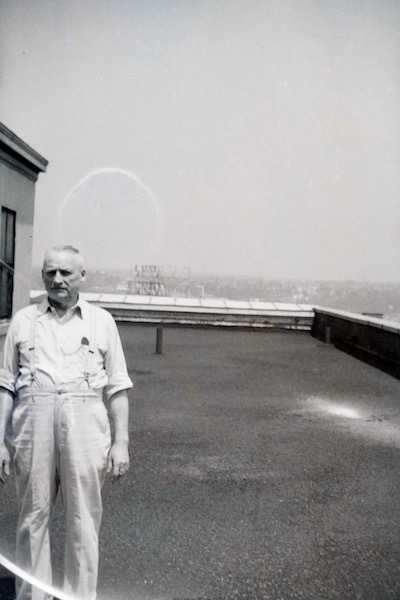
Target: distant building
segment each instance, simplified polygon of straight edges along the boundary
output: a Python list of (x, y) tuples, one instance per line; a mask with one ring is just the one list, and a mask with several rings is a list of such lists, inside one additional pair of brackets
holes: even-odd
[(2, 336), (6, 332), (10, 318), (19, 309), (29, 304), (31, 273), (35, 187), (39, 173), (46, 171), (47, 161), (0, 122), (0, 303), (0, 345)]

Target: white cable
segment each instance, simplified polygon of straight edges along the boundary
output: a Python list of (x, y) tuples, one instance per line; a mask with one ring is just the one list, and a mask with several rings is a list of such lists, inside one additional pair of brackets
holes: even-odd
[(41, 582), (36, 578), (14, 564), (2, 555), (0, 553), (0, 564), (13, 574), (22, 579), (46, 593), (60, 600), (75, 600), (77, 599), (52, 586)]

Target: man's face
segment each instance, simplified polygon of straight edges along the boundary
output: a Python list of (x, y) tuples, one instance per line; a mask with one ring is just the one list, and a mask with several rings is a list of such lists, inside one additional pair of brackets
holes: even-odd
[(42, 273), (42, 277), (45, 288), (50, 299), (63, 306), (70, 307), (76, 303), (81, 286), (85, 278), (85, 271), (82, 266), (80, 256), (68, 251), (56, 252), (58, 251), (49, 251), (45, 257)]

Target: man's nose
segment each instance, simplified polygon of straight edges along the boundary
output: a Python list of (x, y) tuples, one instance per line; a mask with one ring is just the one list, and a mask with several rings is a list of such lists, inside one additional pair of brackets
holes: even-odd
[(53, 281), (53, 283), (57, 284), (62, 282), (62, 278), (60, 273), (57, 271), (54, 276)]

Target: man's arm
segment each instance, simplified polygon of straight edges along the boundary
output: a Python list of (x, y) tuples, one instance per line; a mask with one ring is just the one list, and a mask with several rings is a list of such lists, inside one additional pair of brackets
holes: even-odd
[(5, 484), (5, 476), (10, 475), (10, 455), (5, 443), (5, 434), (6, 426), (11, 414), (13, 405), (13, 394), (8, 390), (0, 386), (0, 482)]
[(129, 453), (128, 449), (129, 437), (128, 427), (129, 413), (129, 406), (127, 392), (126, 390), (122, 390), (112, 395), (110, 399), (110, 413), (114, 428), (114, 438), (112, 446), (110, 450), (108, 458), (107, 473), (111, 472), (114, 477), (125, 475), (129, 468)]

